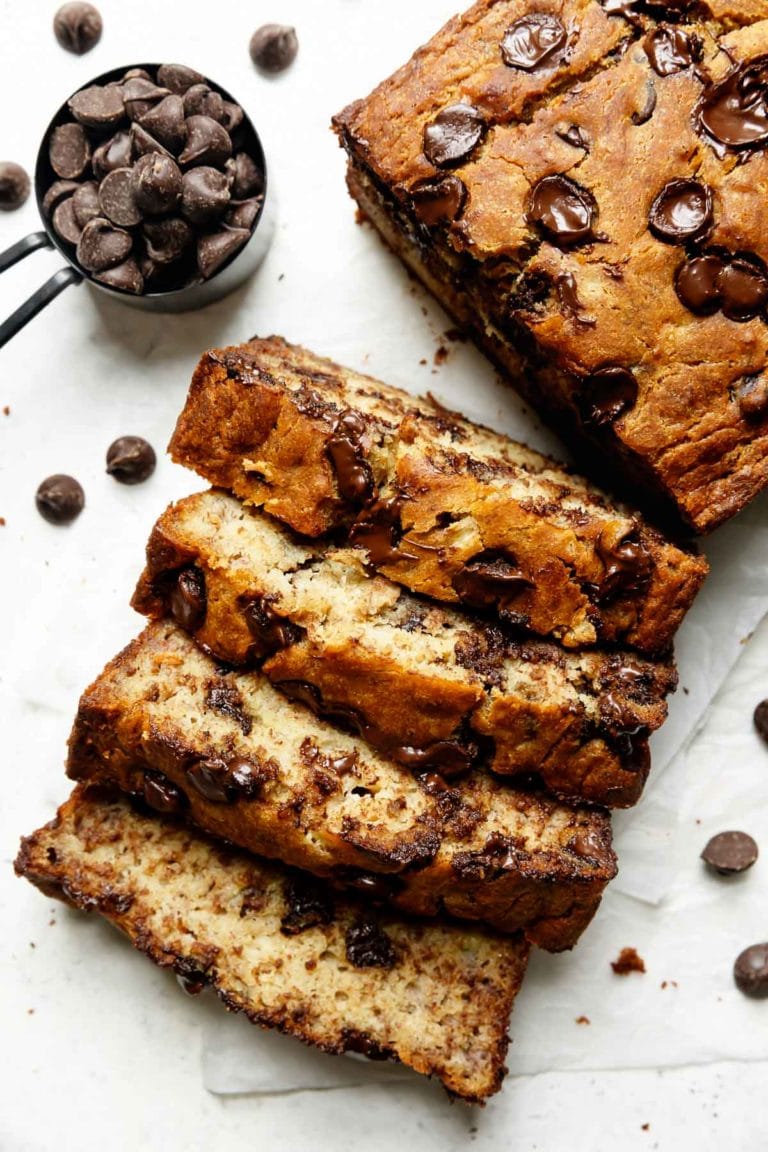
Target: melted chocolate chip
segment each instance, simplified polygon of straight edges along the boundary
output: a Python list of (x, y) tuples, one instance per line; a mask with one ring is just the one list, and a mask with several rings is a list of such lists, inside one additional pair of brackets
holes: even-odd
[(143, 784), (143, 797), (148, 806), (154, 810), (163, 814), (176, 814), (182, 810), (186, 801), (184, 793), (171, 781), (166, 777), (158, 773), (145, 772)]
[(479, 554), (467, 561), (453, 578), (452, 585), (460, 600), (472, 607), (492, 607), (509, 600), (524, 590), (533, 586), (532, 582), (524, 575), (514, 557), (501, 551), (488, 550)]
[(369, 967), (392, 968), (396, 962), (396, 953), (391, 940), (377, 922), (368, 916), (362, 916), (348, 928), (345, 941), (346, 955), (349, 962), (357, 968)]
[(758, 999), (768, 998), (768, 942), (751, 946), (741, 953), (734, 964), (734, 980), (739, 990), (745, 995), (751, 998)]
[(256, 798), (269, 774), (247, 759), (238, 757), (227, 761), (216, 758), (200, 761), (187, 768), (187, 777), (196, 790), (209, 802), (219, 804), (230, 804), (240, 800), (248, 800)]
[(701, 857), (709, 868), (722, 876), (733, 876), (749, 870), (758, 859), (758, 846), (752, 837), (739, 831), (728, 831), (719, 834), (710, 839), (702, 852)]
[(305, 874), (294, 873), (286, 881), (284, 891), (286, 910), (281, 920), (281, 932), (288, 936), (300, 934), (310, 928), (332, 923), (335, 911), (331, 894), (320, 882)]
[(545, 63), (555, 64), (560, 62), (560, 58), (556, 61), (551, 59), (564, 48), (567, 42), (567, 33), (562, 21), (554, 15), (536, 11), (516, 20), (506, 32), (501, 43), (501, 54), (506, 65), (528, 72), (533, 71)]
[(410, 193), (414, 214), (420, 222), (428, 227), (432, 227), (442, 224), (448, 224), (459, 218), (466, 202), (467, 190), (464, 184), (457, 176), (448, 174), (438, 178), (417, 181), (410, 189)]
[(677, 273), (675, 284), (677, 294), (682, 303), (691, 311), (698, 315), (711, 315), (720, 308), (721, 297), (718, 285), (719, 278), (724, 266), (723, 260), (715, 254), (708, 254), (690, 259), (684, 263)]
[(156, 466), (156, 455), (151, 445), (140, 436), (125, 436), (119, 438), (112, 443), (107, 451), (106, 464), (107, 473), (123, 484), (132, 485), (143, 482), (153, 474)]
[(713, 222), (713, 197), (711, 189), (697, 180), (679, 179), (668, 182), (653, 202), (649, 217), (649, 228), (657, 237), (667, 243), (678, 244), (701, 239), (711, 229)]
[(620, 541), (610, 546), (604, 545), (601, 534), (596, 543), (596, 550), (605, 567), (605, 573), (599, 587), (599, 603), (608, 603), (619, 595), (633, 594), (641, 591), (646, 587), (652, 567), (652, 556), (647, 548), (633, 530)]
[(402, 536), (401, 515), (404, 500), (399, 496), (394, 496), (377, 502), (359, 516), (350, 529), (349, 538), (350, 543), (367, 549), (370, 565), (377, 567), (407, 560), (414, 561), (418, 558), (415, 554), (398, 547)]
[(768, 303), (768, 273), (764, 266), (740, 258), (736, 258), (728, 262), (720, 274), (718, 280), (722, 312), (727, 318), (737, 322), (747, 322), (760, 314)]
[(678, 73), (690, 67), (701, 59), (703, 46), (699, 37), (691, 35), (681, 28), (663, 25), (651, 32), (645, 42), (645, 49), (652, 67), (659, 76), (664, 77)]
[(763, 148), (768, 142), (768, 57), (760, 57), (745, 64), (735, 66), (722, 81), (706, 89), (697, 110), (698, 122), (706, 137), (721, 150), (733, 150)]
[(657, 100), (657, 96), (656, 87), (652, 79), (648, 78), (645, 85), (643, 103), (637, 110), (632, 112), (631, 117), (631, 121), (635, 126), (640, 126), (648, 122), (651, 118), (656, 108)]
[(246, 603), (243, 612), (249, 631), (254, 639), (251, 654), (257, 660), (265, 658), (300, 641), (304, 634), (303, 629), (276, 613), (269, 602), (260, 596)]
[(83, 509), (85, 502), (85, 495), (82, 487), (76, 479), (64, 474), (55, 474), (44, 480), (39, 486), (36, 493), (36, 505), (39, 512), (50, 524), (65, 525), (74, 521)]
[(576, 855), (580, 857), (595, 860), (603, 860), (605, 853), (605, 846), (603, 838), (594, 828), (587, 826), (579, 827), (568, 843), (568, 849)]
[(613, 422), (636, 403), (638, 392), (637, 381), (630, 370), (617, 366), (608, 366), (597, 371), (586, 378), (582, 401), (583, 417), (586, 423), (598, 427), (604, 426)]
[(461, 163), (466, 160), (485, 135), (487, 125), (477, 109), (470, 104), (458, 103), (442, 110), (431, 123), (425, 126), (423, 143), (424, 153), (429, 161), (437, 167), (450, 167)]
[(245, 711), (245, 705), (238, 687), (224, 676), (209, 683), (206, 696), (205, 706), (235, 721), (245, 736), (249, 735), (252, 729), (252, 719)]
[(567, 272), (559, 274), (555, 282), (563, 314), (567, 317), (584, 326), (594, 327), (597, 321), (588, 315), (578, 295), (576, 279), (572, 273)]
[(556, 175), (543, 178), (533, 189), (528, 212), (528, 220), (542, 229), (546, 237), (559, 246), (566, 247), (594, 240), (594, 227), (597, 217), (597, 206), (591, 192), (566, 176)]
[(170, 595), (169, 606), (172, 617), (185, 631), (194, 632), (204, 623), (207, 610), (207, 602), (204, 573), (194, 566), (180, 571)]
[(589, 137), (584, 129), (577, 125), (572, 125), (566, 129), (556, 132), (557, 136), (573, 147), (589, 151), (590, 145)]
[(742, 378), (734, 387), (733, 392), (743, 418), (747, 420), (760, 420), (768, 416), (768, 379), (761, 375), (749, 375)]
[(333, 427), (332, 434), (327, 443), (327, 451), (335, 470), (339, 492), (341, 498), (355, 505), (364, 504), (371, 500), (374, 494), (374, 483), (370, 466), (365, 458), (363, 440), (367, 426), (364, 417), (358, 412), (348, 408), (340, 414)]
[(410, 746), (400, 746), (392, 751), (393, 759), (417, 774), (421, 774), (428, 768), (439, 769), (441, 776), (447, 779), (454, 779), (464, 774), (470, 770), (479, 753), (476, 745), (466, 745), (454, 740), (436, 742), (425, 748), (417, 748)]

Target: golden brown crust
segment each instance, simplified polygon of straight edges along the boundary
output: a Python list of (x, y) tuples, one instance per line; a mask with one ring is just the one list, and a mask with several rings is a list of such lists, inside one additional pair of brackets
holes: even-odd
[[(601, 641), (624, 643), (654, 655), (666, 650), (706, 575), (706, 562), (670, 541), (547, 458), (448, 412), (273, 338), (206, 354), (199, 364), (169, 448), (174, 459), (309, 537), (344, 528), (369, 554), (384, 575), (419, 593), (454, 604), (472, 595), (461, 582), (472, 566), (500, 556), (517, 579), (489, 598), (496, 609), (519, 625), (575, 648)], [(365, 508), (343, 499), (330, 454), (342, 413), (357, 413), (364, 431), (354, 449), (358, 464), (369, 472)], [(379, 551), (369, 550), (373, 529)]]
[(538, 775), (548, 790), (565, 799), (625, 808), (638, 800), (648, 772), (647, 735), (666, 719), (665, 696), (677, 683), (671, 662), (652, 663), (625, 652), (570, 653), (541, 642), (518, 643), (473, 617), (414, 598), (380, 576), (367, 575), (357, 551), (301, 542), (269, 519), (220, 491), (194, 495), (168, 508), (152, 532), (147, 550), (147, 567), (134, 596), (133, 607), (155, 620), (174, 612), (174, 590), (192, 565), (205, 590), (205, 608), (191, 621), (180, 614), (175, 617), (205, 651), (234, 666), (259, 666), (278, 688), (302, 682), (318, 689), (317, 705), (324, 714), (348, 714), (372, 745), (406, 765), (439, 759), (441, 743), (450, 742), (449, 753), (472, 761), (480, 734), (487, 763), (500, 775)]
[[(45, 893), (86, 911), (96, 911), (124, 932), (136, 948), (161, 967), (172, 969), (187, 982), (211, 985), (229, 1010), (243, 1012), (259, 1026), (278, 1029), (330, 1053), (354, 1051), (401, 1061), (425, 1075), (438, 1077), (451, 1094), (479, 1104), (501, 1087), (509, 1016), (526, 967), (527, 945), (465, 926), (399, 921), (354, 898), (337, 896), (276, 865), (239, 854), (160, 816), (141, 814), (124, 799), (79, 787), (51, 823), (23, 840), (14, 869)], [(374, 943), (380, 943), (379, 963), (357, 966), (348, 960), (348, 942), (362, 921), (373, 926)]]
[[(127, 792), (146, 793), (146, 774), (159, 773), (181, 792), (184, 813), (200, 828), (253, 851), (346, 884), (368, 884), (362, 877), (379, 877), (378, 885), (394, 906), (414, 915), (449, 914), (483, 921), (505, 932), (524, 930), (529, 939), (552, 951), (571, 947), (594, 914), (603, 890), (616, 871), (607, 813), (563, 806), (541, 795), (501, 785), (476, 770), (450, 788), (438, 777), (421, 780), (282, 697), (258, 674), (223, 672), (171, 623), (154, 623), (112, 663), (84, 695), (70, 742), (68, 774), (75, 779), (115, 783)], [(243, 765), (247, 787), (236, 782), (235, 770)]]
[[(515, 384), (561, 432), (580, 442), (583, 458), (607, 455), (610, 466), (670, 505), (698, 532), (708, 532), (740, 509), (768, 483), (768, 404), (741, 406), (740, 392), (763, 374), (768, 350), (768, 328), (762, 315), (739, 323), (720, 311), (697, 316), (677, 297), (675, 277), (697, 246), (664, 243), (648, 229), (651, 205), (670, 181), (694, 178), (712, 189), (715, 223), (697, 249), (768, 260), (763, 201), (756, 192), (768, 178), (766, 150), (717, 152), (697, 128), (697, 106), (708, 85), (722, 80), (732, 64), (764, 59), (768, 51), (768, 4), (763, 0), (741, 5), (720, 1), (694, 4), (683, 19), (683, 34), (693, 37), (696, 66), (654, 69), (647, 45), (658, 24), (646, 12), (609, 15), (590, 3), (628, 50), (611, 53), (601, 28), (588, 24), (583, 5), (557, 0), (536, 8), (564, 21), (592, 65), (547, 66), (527, 72), (501, 64), (501, 35), (529, 7), (515, 0), (479, 4), (444, 29), (400, 71), (334, 121), (355, 171), (350, 184), (364, 211), (381, 230), (380, 211), (408, 249), (407, 262), (488, 351), (513, 374)], [(479, 109), (487, 129), (480, 145), (450, 172), (465, 188), (464, 210), (453, 222), (426, 225), (415, 218), (410, 191), (416, 181), (440, 174), (424, 155), (423, 131), (441, 110), (458, 99)], [(528, 220), (532, 194), (541, 179), (564, 174), (578, 183), (597, 203), (599, 242), (567, 246), (551, 242)], [(597, 387), (593, 373), (620, 366), (634, 377), (638, 400), (607, 424), (595, 425), (591, 413)], [(513, 115), (532, 76), (539, 79), (524, 116)], [(512, 116), (497, 105), (498, 83), (503, 84)]]

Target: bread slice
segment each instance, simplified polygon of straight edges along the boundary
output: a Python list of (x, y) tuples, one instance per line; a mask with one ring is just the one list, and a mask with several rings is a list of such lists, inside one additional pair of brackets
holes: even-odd
[(464, 919), (481, 920), (504, 932), (524, 931), (529, 940), (555, 952), (572, 946), (593, 916), (605, 886), (616, 872), (609, 817), (601, 811), (563, 806), (544, 796), (499, 784), (486, 773), (475, 769), (452, 788), (435, 772), (418, 778), (279, 694), (261, 674), (228, 671), (201, 652), (188, 635), (170, 622), (154, 623), (110, 664), (83, 696), (70, 742), (68, 773), (74, 779), (116, 783), (124, 791), (141, 795), (158, 810), (183, 812), (197, 826), (253, 852), (375, 894), (409, 914), (431, 916), (446, 913)]
[(400, 920), (351, 897), (340, 897), (312, 878), (228, 849), (167, 819), (137, 811), (124, 797), (77, 789), (50, 824), (23, 840), (14, 868), (44, 892), (86, 911), (96, 911), (127, 934), (133, 945), (161, 967), (174, 969), (189, 988), (210, 984), (229, 1010), (245, 1013), (254, 1023), (291, 1034), (330, 1053), (357, 1051), (372, 1057), (398, 1060), (424, 1074), (439, 1078), (451, 1094), (478, 1104), (501, 1088), (509, 1017), (525, 971), (528, 947), (523, 941), (464, 926)]
[(561, 797), (625, 808), (639, 798), (650, 763), (647, 735), (666, 718), (665, 695), (677, 682), (672, 664), (648, 661), (624, 652), (568, 652), (543, 641), (512, 642), (502, 631), (448, 607), (422, 601), (385, 578), (370, 574), (359, 550), (301, 541), (273, 520), (218, 490), (187, 497), (167, 510), (154, 529), (147, 549), (147, 567), (132, 601), (137, 610), (157, 620), (169, 614), (217, 658), (237, 666), (259, 664), (271, 681), (288, 694), (308, 701), (320, 713), (343, 719), (389, 757), (417, 771), (437, 769), (458, 777), (482, 753), (495, 771), (504, 775), (538, 774), (548, 790)]
[(574, 648), (600, 641), (621, 642), (653, 655), (667, 650), (706, 573), (706, 561), (677, 546), (547, 458), (440, 407), (339, 366), (275, 337), (208, 353), (200, 361), (170, 445), (173, 459), (312, 538), (333, 530), (346, 531), (381, 572), (414, 591), (447, 602), (490, 608), (515, 623)]

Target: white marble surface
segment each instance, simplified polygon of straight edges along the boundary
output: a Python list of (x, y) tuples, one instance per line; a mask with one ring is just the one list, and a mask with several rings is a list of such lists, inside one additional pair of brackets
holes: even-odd
[[(216, 1096), (201, 1086), (202, 1037), (216, 1035), (218, 1005), (190, 1001), (102, 925), (53, 905), (13, 878), (10, 868), (19, 835), (49, 816), (68, 788), (62, 774), (63, 748), (78, 692), (138, 624), (127, 603), (150, 525), (167, 500), (189, 491), (195, 482), (166, 460), (142, 488), (121, 488), (103, 474), (103, 454), (114, 436), (135, 431), (163, 448), (198, 354), (206, 346), (273, 330), (417, 391), (431, 388), (467, 410), (549, 447), (547, 438), (470, 347), (452, 346), (449, 361), (433, 374), (432, 357), (448, 323), (365, 229), (357, 228), (343, 185), (343, 160), (327, 127), (330, 114), (394, 68), (455, 9), (447, 1), (297, 0), (266, 4), (101, 0), (106, 35), (96, 51), (80, 59), (62, 53), (49, 31), (53, 7), (38, 0), (0, 0), (0, 155), (33, 168), (38, 137), (58, 103), (94, 73), (143, 59), (180, 59), (223, 81), (246, 105), (262, 133), (281, 202), (277, 241), (259, 277), (228, 300), (194, 316), (146, 317), (80, 289), (70, 289), (0, 355), (0, 448), (0, 531), (2, 760), (6, 783), (0, 815), (0, 995), (5, 1073), (0, 1082), (0, 1151), (236, 1149), (277, 1143), (287, 1149), (387, 1149), (397, 1140), (433, 1149), (571, 1150), (765, 1148), (768, 1137), (763, 1091), (768, 1067), (768, 1005), (743, 1002), (732, 990), (729, 970), (736, 951), (766, 934), (767, 865), (728, 886), (703, 875), (697, 857), (706, 838), (726, 824), (743, 826), (768, 846), (768, 755), (750, 730), (751, 707), (768, 692), (768, 628), (760, 629), (708, 716), (706, 728), (664, 777), (665, 831), (656, 848), (673, 878), (667, 898), (654, 907), (615, 893), (575, 957), (537, 958), (519, 1004), (511, 1081), (482, 1114), (449, 1106), (434, 1086), (385, 1078), (350, 1088), (265, 1096)], [(301, 54), (292, 72), (271, 83), (254, 74), (245, 49), (252, 28), (271, 18), (297, 23)], [(39, 480), (53, 471), (72, 471), (86, 486), (87, 509), (71, 530), (55, 530), (36, 517), (32, 498)], [(61, 263), (52, 253), (38, 253), (0, 279), (0, 315), (4, 316)], [(648, 975), (618, 982), (607, 963), (626, 944), (636, 945), (648, 963)], [(0, 218), (0, 247), (38, 226), (33, 204)]]

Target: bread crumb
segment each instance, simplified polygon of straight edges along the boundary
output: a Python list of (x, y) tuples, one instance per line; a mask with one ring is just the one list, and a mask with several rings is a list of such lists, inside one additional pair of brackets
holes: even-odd
[(582, 1015), (576, 1018), (576, 1023), (580, 1025), (590, 1025), (591, 1021), (586, 1015)]
[(613, 970), (617, 975), (626, 976), (633, 972), (642, 973), (646, 972), (645, 963), (634, 948), (629, 947), (622, 949), (617, 960), (610, 963)]
[(441, 366), (447, 359), (449, 354), (447, 348), (441, 344), (437, 349), (434, 355), (434, 362), (435, 366)]
[(5, 405), (2, 410), (5, 416), (9, 416), (11, 412), (11, 410), (10, 406), (6, 405)]
[(364, 225), (369, 223), (368, 217), (364, 211), (358, 206), (355, 212), (355, 223), (359, 225)]
[(444, 338), (451, 342), (465, 343), (467, 339), (466, 335), (459, 329), (455, 327), (446, 330), (443, 334)]
[(649, 1131), (650, 1129), (650, 1125), (649, 1123), (645, 1123), (641, 1125), (641, 1129), (644, 1131)]
[(661, 989), (665, 990), (669, 987), (678, 988), (678, 984), (677, 981), (671, 980), (670, 981), (664, 980), (661, 984)]
[(0, 516), (0, 527), (2, 527), (6, 526), (6, 521), (4, 517)]
[(419, 364), (423, 366), (426, 366), (428, 362), (426, 358), (422, 358), (421, 360), (420, 358)]

